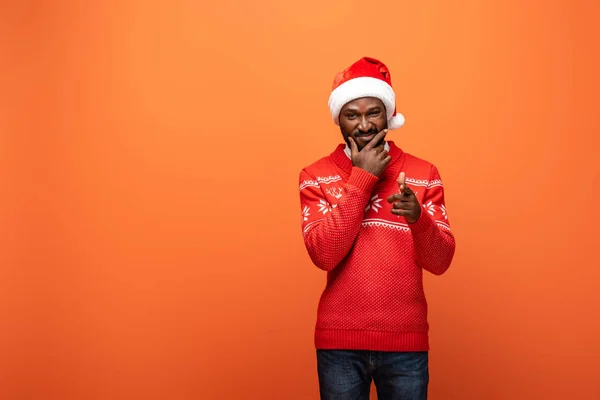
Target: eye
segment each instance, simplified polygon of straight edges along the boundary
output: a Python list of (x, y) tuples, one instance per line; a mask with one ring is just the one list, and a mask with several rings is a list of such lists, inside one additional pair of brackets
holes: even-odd
[(380, 111), (373, 111), (368, 114), (373, 117), (374, 117), (379, 115), (380, 113)]
[(346, 116), (348, 119), (352, 119), (356, 117), (356, 114), (351, 113), (347, 113), (349, 114), (346, 114)]

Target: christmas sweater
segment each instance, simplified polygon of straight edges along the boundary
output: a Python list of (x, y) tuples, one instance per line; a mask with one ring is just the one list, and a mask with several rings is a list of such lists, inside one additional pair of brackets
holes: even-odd
[[(379, 177), (352, 165), (348, 147), (341, 144), (329, 155), (302, 169), (299, 179), (302, 233), (305, 245), (311, 260), (319, 268), (327, 272), (326, 285), (319, 300), (314, 338), (315, 346), (320, 349), (347, 349), (385, 351), (429, 351), (427, 307), (423, 286), (423, 270), (439, 276), (448, 269), (454, 256), (455, 242), (445, 205), (442, 181), (439, 172), (433, 164), (404, 152), (391, 141), (385, 144), (392, 159)], [(400, 172), (405, 172), (407, 185), (414, 191), (422, 209), (419, 220), (411, 225), (402, 217), (391, 213), (392, 204), (387, 202), (387, 197), (399, 191), (397, 180)]]

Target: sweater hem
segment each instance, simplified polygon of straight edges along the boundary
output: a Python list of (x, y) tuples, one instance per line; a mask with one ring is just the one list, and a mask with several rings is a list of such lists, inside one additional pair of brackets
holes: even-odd
[(315, 332), (315, 347), (318, 349), (331, 349), (383, 351), (429, 351), (428, 331), (413, 332), (391, 331), (348, 330), (330, 329), (319, 329), (317, 328)]

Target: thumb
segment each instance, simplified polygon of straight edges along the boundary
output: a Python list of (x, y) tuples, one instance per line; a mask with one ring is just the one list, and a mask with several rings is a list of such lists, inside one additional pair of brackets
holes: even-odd
[(404, 172), (401, 172), (397, 180), (400, 192), (402, 193), (405, 189), (406, 187), (405, 178), (406, 176)]

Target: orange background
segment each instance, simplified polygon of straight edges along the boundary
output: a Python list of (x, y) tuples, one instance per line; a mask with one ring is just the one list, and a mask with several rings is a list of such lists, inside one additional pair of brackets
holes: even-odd
[(405, 150), (435, 163), (441, 171), (458, 251), (452, 267), (444, 277), (426, 276), (431, 328), (431, 399), (599, 399), (600, 350), (598, 233), (600, 42), (598, 1), (447, 1), (411, 2), (283, 1), (127, 1), (114, 2), (4, 2), (0, 11), (0, 178), (0, 247), (0, 399), (317, 399), (318, 391), (312, 338), (316, 307), (326, 276), (311, 264), (301, 241), (298, 175), (301, 168), (331, 151), (340, 140), (339, 130), (331, 123), (326, 103), (334, 73), (363, 56), (379, 57), (389, 66), (407, 126), (389, 136)]

